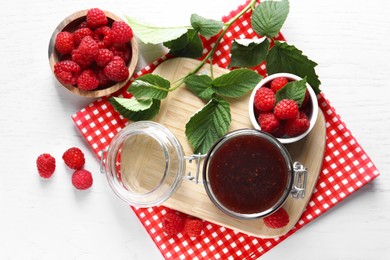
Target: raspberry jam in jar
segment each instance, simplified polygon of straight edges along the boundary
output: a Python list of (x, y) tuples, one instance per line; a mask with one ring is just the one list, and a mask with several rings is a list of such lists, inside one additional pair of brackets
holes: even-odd
[(206, 191), (213, 202), (219, 209), (232, 216), (246, 219), (251, 218), (263, 217), (270, 214), (282, 205), (290, 193), (293, 182), (293, 173), (291, 159), (286, 149), (274, 138), (268, 134), (254, 129), (241, 129), (243, 130), (234, 131), (226, 135), (217, 142), (209, 152), (204, 163), (203, 174), (203, 178)]

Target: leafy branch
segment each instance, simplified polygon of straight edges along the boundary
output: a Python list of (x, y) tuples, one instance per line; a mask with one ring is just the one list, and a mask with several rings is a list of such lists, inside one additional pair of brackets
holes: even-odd
[[(117, 111), (125, 117), (132, 121), (152, 119), (159, 111), (161, 102), (169, 93), (184, 85), (197, 96), (205, 101), (205, 106), (187, 121), (185, 132), (188, 140), (196, 153), (206, 153), (214, 142), (227, 132), (231, 123), (230, 105), (226, 98), (237, 98), (241, 97), (253, 89), (262, 78), (252, 68), (266, 61), (268, 75), (280, 72), (286, 72), (295, 74), (303, 78), (312, 86), (316, 93), (320, 93), (320, 82), (314, 68), (317, 64), (312, 61), (293, 45), (275, 40), (289, 14), (289, 0), (277, 0), (262, 1), (260, 5), (254, 0), (250, 0), (244, 8), (234, 17), (226, 23), (202, 17), (196, 14), (192, 14), (190, 20), (191, 26), (163, 27), (145, 24), (128, 17), (127, 21), (142, 42), (154, 44), (162, 44), (168, 48), (171, 55), (178, 57), (188, 57), (198, 59), (202, 57), (204, 48), (200, 37), (218, 36), (213, 47), (193, 70), (177, 81), (171, 82), (158, 75), (148, 74), (137, 78), (127, 90), (134, 96), (130, 99), (115, 97), (109, 98), (110, 102)], [(198, 75), (199, 70), (208, 62), (212, 68), (214, 54), (221, 41), (233, 24), (251, 9), (251, 22), (252, 28), (260, 37), (256, 39), (236, 39), (232, 42), (231, 53), (231, 59), (229, 67), (233, 70), (214, 79), (212, 69), (209, 75)]]

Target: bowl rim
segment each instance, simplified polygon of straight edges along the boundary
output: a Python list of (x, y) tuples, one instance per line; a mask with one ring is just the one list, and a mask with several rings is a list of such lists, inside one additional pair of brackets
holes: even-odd
[[(69, 84), (64, 84), (59, 81), (55, 75), (54, 76), (58, 83), (74, 94), (84, 97), (97, 98), (107, 96), (119, 90), (126, 85), (133, 75), (135, 71), (138, 61), (139, 57), (139, 53), (138, 44), (135, 35), (134, 35), (130, 42), (132, 54), (131, 60), (126, 64), (129, 71), (129, 75), (128, 78), (109, 87), (103, 89), (99, 89), (86, 91)], [(48, 53), (49, 64), (51, 69), (54, 75), (54, 66), (57, 60), (55, 52), (55, 41), (56, 35), (64, 29), (68, 24), (77, 19), (84, 17), (87, 13), (89, 9), (85, 9), (73, 13), (68, 16), (61, 21), (54, 30), (52, 34), (49, 42)], [(121, 17), (111, 12), (104, 10), (102, 10), (106, 15), (109, 18), (116, 21), (124, 21)]]
[[(271, 81), (276, 78), (283, 77), (297, 81), (303, 79), (301, 77), (291, 73), (286, 73), (277, 73), (264, 77), (256, 86), (252, 91), (249, 99), (248, 106), (248, 110), (251, 123), (254, 128), (258, 130), (262, 130), (261, 129), (256, 119), (253, 107), (254, 99), (256, 93), (258, 89), (264, 86)], [(305, 132), (298, 136), (285, 138), (277, 138), (281, 143), (286, 144), (293, 143), (298, 141), (306, 137), (313, 128), (317, 120), (319, 110), (317, 96), (310, 84), (306, 83), (312, 105), (312, 112), (310, 118), (310, 126)]]

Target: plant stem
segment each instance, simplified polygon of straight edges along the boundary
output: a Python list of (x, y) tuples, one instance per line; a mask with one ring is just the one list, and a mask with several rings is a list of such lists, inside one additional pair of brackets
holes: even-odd
[(225, 35), (228, 30), (234, 22), (235, 22), (245, 13), (250, 9), (254, 9), (253, 8), (258, 0), (251, 0), (239, 13), (226, 23), (223, 29), (212, 48), (208, 54), (203, 58), (197, 67), (196, 67), (183, 78), (178, 80), (176, 86), (172, 87), (169, 91), (173, 91), (180, 87), (184, 82), (187, 77), (195, 74), (202, 68), (205, 63), (209, 60), (212, 67), (212, 59), (214, 54), (222, 39)]
[(226, 25), (219, 36), (211, 50), (205, 57), (201, 62), (194, 70), (189, 73), (189, 75), (196, 74), (199, 70), (206, 62), (209, 58), (212, 62), (212, 56), (214, 55), (215, 51), (219, 44), (222, 39), (232, 24), (237, 20), (246, 12), (254, 6), (257, 0), (252, 0), (247, 4), (249, 5), (245, 6), (241, 12), (240, 12), (228, 22), (227, 21)]

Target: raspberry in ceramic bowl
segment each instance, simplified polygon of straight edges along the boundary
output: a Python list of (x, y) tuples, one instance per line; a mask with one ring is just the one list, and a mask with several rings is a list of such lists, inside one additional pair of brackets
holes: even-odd
[(63, 20), (54, 31), (50, 40), (48, 53), (50, 66), (59, 83), (73, 93), (80, 96), (96, 98), (109, 95), (124, 87), (134, 72), (138, 61), (138, 46), (133, 34), (131, 27), (119, 17), (113, 13), (96, 8), (92, 8), (74, 13)]
[(274, 136), (282, 143), (286, 144), (298, 141), (305, 137), (313, 128), (317, 119), (318, 113), (318, 103), (316, 95), (314, 91), (305, 79), (293, 74), (287, 73), (278, 73), (266, 77), (255, 87), (251, 94), (248, 105), (250, 120), (254, 128), (268, 133)]

